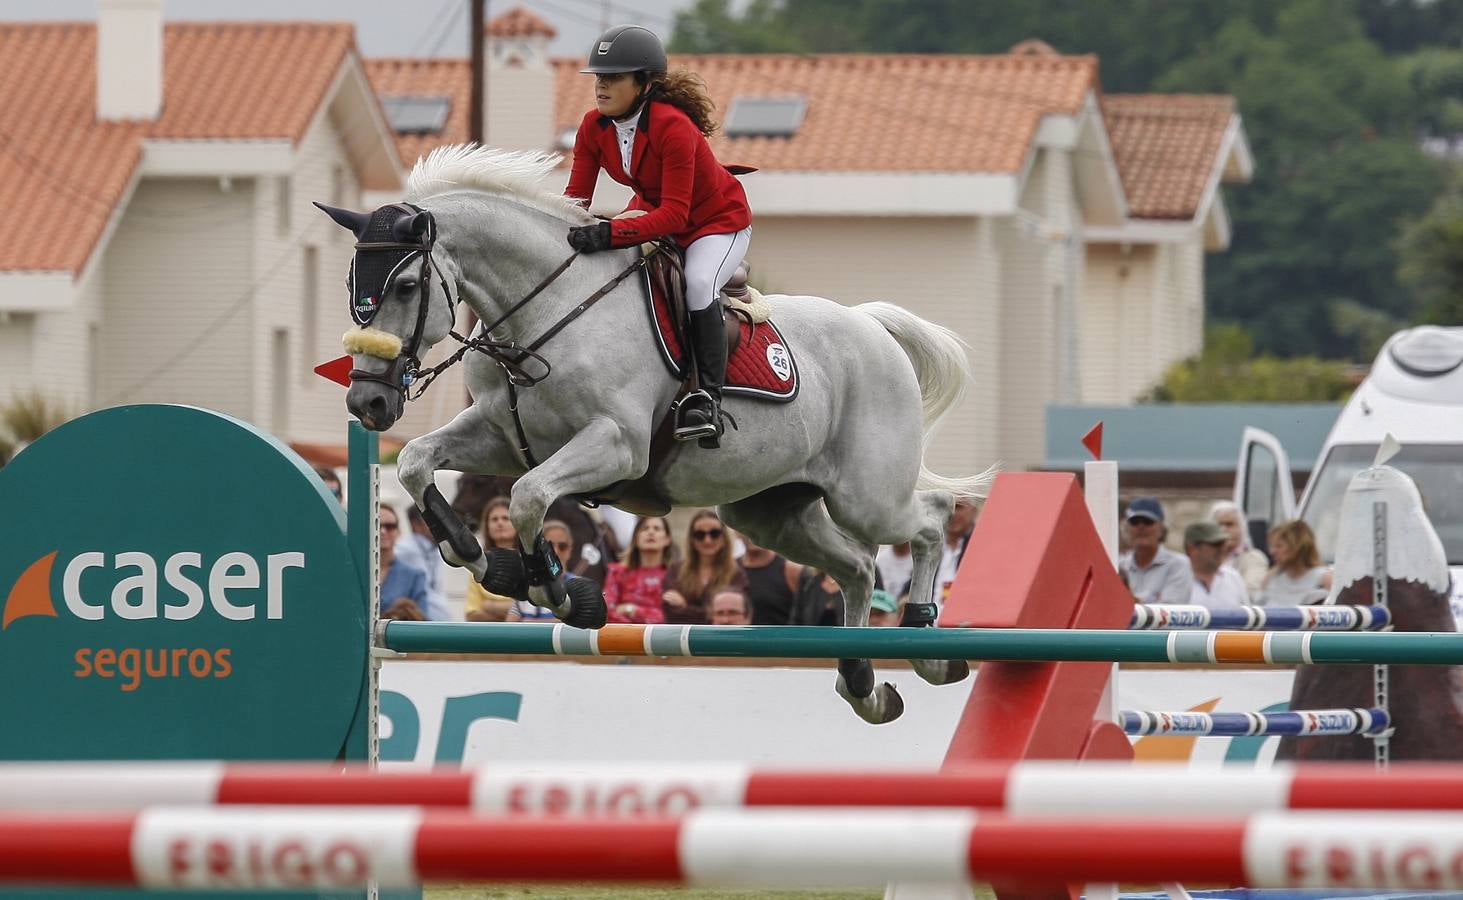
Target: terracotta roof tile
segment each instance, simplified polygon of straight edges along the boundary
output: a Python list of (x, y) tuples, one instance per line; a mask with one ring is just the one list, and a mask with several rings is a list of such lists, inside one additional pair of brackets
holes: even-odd
[[(801, 94), (810, 98), (805, 120), (792, 138), (714, 136), (712, 144), (720, 159), (772, 170), (1013, 172), (1021, 167), (1042, 114), (1077, 112), (1088, 91), (1097, 88), (1097, 59), (1090, 56), (1012, 56), (851, 54), (810, 56), (744, 55), (672, 56), (670, 65), (687, 67), (704, 77), (720, 115), (725, 115), (735, 97)], [(556, 131), (574, 127), (592, 103), (590, 77), (578, 74), (579, 60), (557, 60)]]
[(542, 36), (552, 38), (557, 35), (557, 31), (545, 21), (523, 6), (515, 6), (504, 13), (495, 17), (485, 25), (486, 34), (496, 37)]
[(13, 24), (0, 25), (0, 133), (0, 208), (27, 213), (0, 217), (0, 270), (77, 271), (85, 264), (138, 164), (143, 139), (203, 140), (300, 139), (353, 43), (352, 25), (305, 23), (167, 24), (164, 28), (164, 96), (161, 116), (154, 122), (99, 122), (96, 118), (96, 27), (91, 23)]
[[(736, 96), (803, 94), (811, 98), (806, 119), (793, 138), (713, 137), (713, 146), (724, 159), (774, 170), (1015, 172), (1023, 163), (1042, 113), (1074, 113), (1096, 82), (1096, 58), (1028, 54), (997, 56), (911, 55), (717, 55), (672, 57), (672, 65), (684, 65), (705, 77), (722, 116)], [(410, 164), (437, 145), (465, 140), (470, 71), (465, 60), (373, 60), (366, 64), (373, 82), (382, 94), (457, 92), (447, 126), (439, 135), (397, 135), (403, 162)], [(556, 59), (555, 131), (574, 128), (590, 104), (591, 80), (579, 73), (579, 59)]]
[(1141, 95), (1107, 95), (1102, 103), (1110, 140), (1133, 218), (1153, 219), (1190, 219), (1195, 215), (1216, 166), (1224, 161), (1217, 159), (1225, 133), (1236, 115), (1235, 101), (1230, 96), (1145, 94)]
[(396, 134), (396, 141), (401, 160), (408, 168), (436, 146), (467, 142), (469, 138), (469, 117), (471, 78), (471, 68), (468, 61), (456, 59), (373, 59), (366, 62), (365, 66), (368, 77), (377, 93), (383, 96), (400, 95), (438, 95), (451, 97), (447, 119), (441, 132), (436, 134)]

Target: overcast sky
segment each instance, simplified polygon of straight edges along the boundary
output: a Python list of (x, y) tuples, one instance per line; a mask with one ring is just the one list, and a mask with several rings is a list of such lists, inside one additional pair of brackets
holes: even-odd
[[(163, 0), (164, 20), (326, 20), (354, 22), (359, 49), (367, 57), (402, 56), (468, 56), (468, 0), (249, 0), (248, 4), (218, 0)], [(586, 53), (605, 22), (612, 25), (630, 21), (650, 28), (668, 40), (675, 11), (690, 6), (690, 0), (489, 0), (488, 13), (490, 18), (520, 4), (532, 9), (559, 32), (552, 46), (555, 55), (576, 56)], [(0, 0), (0, 20), (95, 20), (97, 0)]]

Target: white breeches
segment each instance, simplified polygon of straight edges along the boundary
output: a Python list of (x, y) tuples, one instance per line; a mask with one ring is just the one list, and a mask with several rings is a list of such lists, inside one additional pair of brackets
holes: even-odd
[(695, 240), (685, 250), (685, 260), (687, 292), (686, 300), (688, 308), (693, 311), (707, 308), (716, 298), (743, 259), (749, 246), (751, 230), (750, 226), (737, 232), (708, 235)]

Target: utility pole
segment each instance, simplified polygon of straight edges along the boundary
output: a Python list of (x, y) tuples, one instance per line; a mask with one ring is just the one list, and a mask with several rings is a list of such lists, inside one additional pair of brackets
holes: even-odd
[(470, 29), (471, 78), (469, 122), (469, 140), (482, 145), (486, 138), (485, 106), (486, 70), (484, 54), (486, 10), (489, 0), (468, 0), (471, 8)]
[[(469, 140), (480, 146), (486, 143), (486, 121), (485, 116), (486, 96), (486, 69), (484, 53), (486, 20), (488, 0), (468, 0), (470, 7), (470, 30), (469, 42), (471, 65), (470, 105), (469, 114)], [(465, 308), (464, 333), (470, 336), (477, 325), (476, 316), (470, 308)], [(465, 401), (470, 405), (473, 399), (464, 384)]]

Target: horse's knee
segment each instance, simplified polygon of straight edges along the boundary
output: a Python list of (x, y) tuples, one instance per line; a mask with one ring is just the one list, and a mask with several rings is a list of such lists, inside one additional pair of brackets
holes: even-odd
[(419, 441), (413, 439), (401, 448), (397, 460), (397, 472), (400, 482), (414, 495), (419, 495), (421, 489), (431, 482), (435, 467), (429, 450)]

